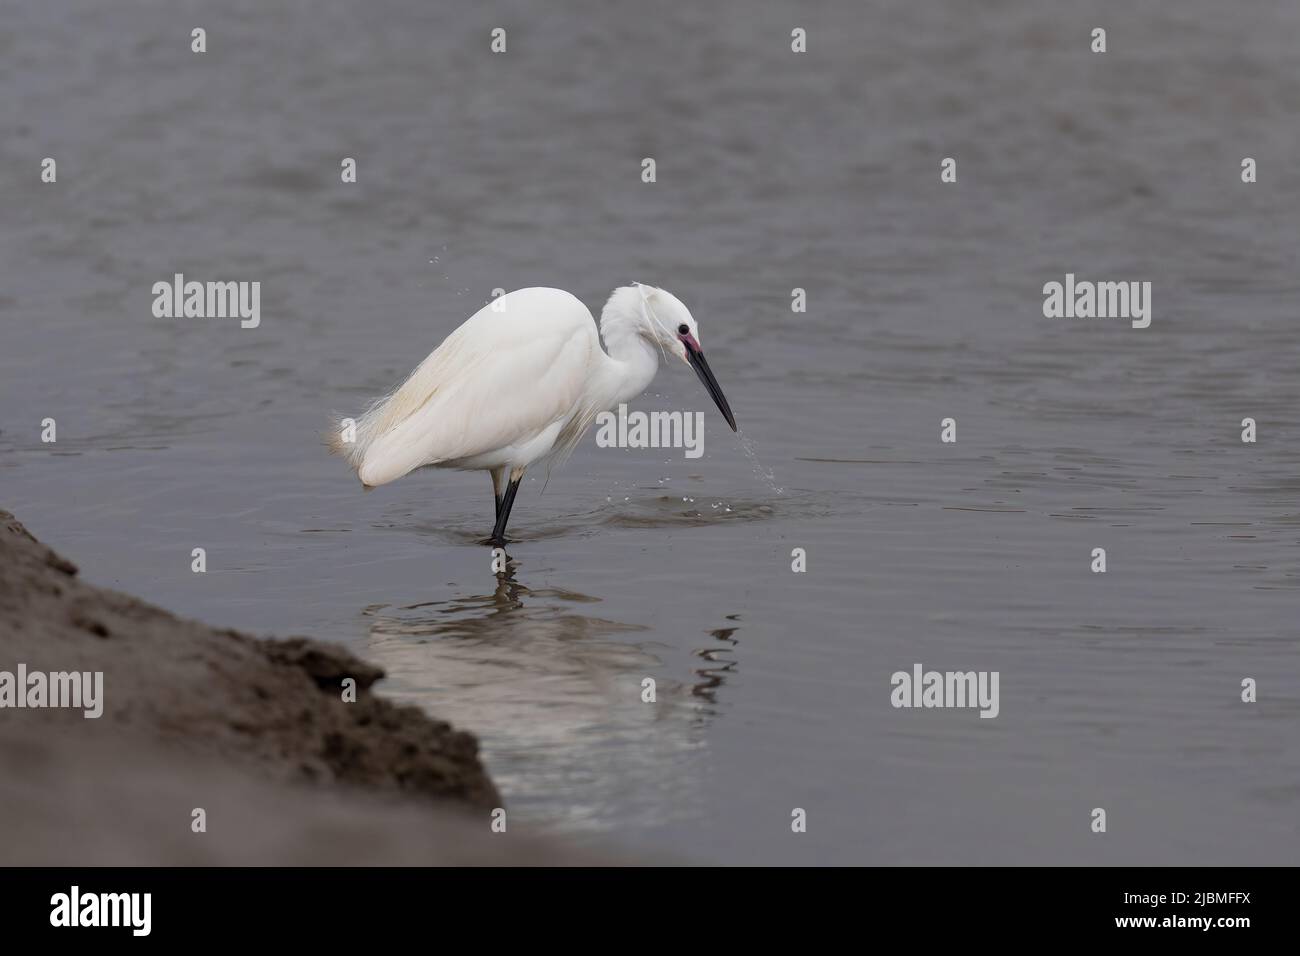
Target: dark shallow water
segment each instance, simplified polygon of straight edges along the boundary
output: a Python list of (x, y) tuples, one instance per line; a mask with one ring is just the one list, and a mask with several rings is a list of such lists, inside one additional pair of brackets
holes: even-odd
[[(871, 3), (706, 5), (648, 17), (640, 3), (584, 3), (563, 14), (520, 2), (467, 13), (415, 2), (177, 5), (17, 3), (0, 26), (3, 287), (0, 291), (0, 500), (88, 577), (217, 624), (342, 641), (388, 669), (387, 689), (477, 733), (515, 821), (697, 861), (937, 863), (1291, 863), (1300, 844), (1300, 488), (1297, 218), (1300, 211), (1300, 8), (1290, 3), (983, 3)], [(665, 368), (640, 407), (706, 411), (705, 456), (582, 446), (564, 468), (527, 479), (514, 514), (511, 575), (490, 571), (488, 478), (422, 473), (366, 495), (318, 442), (327, 411), (359, 412), (500, 287), (561, 286), (595, 308), (630, 279), (663, 284), (691, 306), (743, 432), (730, 435), (687, 368)], [(1043, 318), (1041, 286), (1065, 275), (1153, 282), (1153, 325)], [(1001, 715), (892, 709), (889, 675), (912, 666), (1001, 672)], [(153, 318), (150, 286), (174, 274), (262, 282), (262, 324)], [(486, 53), (492, 26), (510, 30), (506, 56)], [(959, 184), (939, 184), (938, 160), (958, 157)], [(339, 157), (358, 158), (359, 183), (339, 183)], [(1087, 51), (1094, 25), (1107, 26), (1111, 53)], [(45, 155), (59, 160), (58, 185), (36, 181)], [(788, 52), (794, 25), (809, 29), (810, 53)], [(192, 26), (208, 28), (209, 53), (189, 53)], [(1109, 834), (1088, 833), (1094, 806), (1108, 809)], [(1107, 548), (1108, 574), (1088, 572), (1091, 548)], [(1259, 183), (1239, 182), (1244, 155), (1259, 160)], [(958, 443), (939, 443), (940, 419), (957, 418)], [(790, 834), (791, 808), (809, 811), (808, 833)], [(1237, 699), (1246, 676), (1260, 681), (1257, 705)], [(791, 548), (808, 550), (808, 574), (790, 573)], [(190, 573), (191, 548), (207, 549), (209, 573)], [(645, 155), (658, 158), (658, 183), (638, 180)], [(58, 420), (57, 445), (38, 442), (44, 417)], [(1260, 423), (1258, 444), (1238, 440), (1245, 416)], [(808, 313), (790, 313), (794, 286), (808, 289)], [(640, 702), (644, 677), (658, 680), (658, 704)]]

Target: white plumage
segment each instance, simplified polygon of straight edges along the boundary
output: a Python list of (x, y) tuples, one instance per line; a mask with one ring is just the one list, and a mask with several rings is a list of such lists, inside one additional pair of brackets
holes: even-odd
[[(499, 516), (492, 540), (501, 542), (510, 505), (524, 468), (543, 459), (562, 457), (572, 450), (597, 414), (641, 393), (656, 374), (659, 356), (670, 350), (695, 368), (734, 430), (734, 419), (699, 349), (697, 324), (683, 303), (663, 290), (636, 284), (614, 291), (603, 310), (600, 328), (608, 351), (603, 350), (591, 312), (576, 297), (559, 289), (531, 288), (508, 293), (481, 309), (447, 337), (394, 392), (375, 402), (355, 423), (355, 440), (347, 442), (347, 429), (336, 428), (331, 438), (331, 449), (347, 458), (365, 487), (381, 486), (424, 466), (491, 471)], [(508, 472), (511, 484), (503, 496), (502, 484)]]

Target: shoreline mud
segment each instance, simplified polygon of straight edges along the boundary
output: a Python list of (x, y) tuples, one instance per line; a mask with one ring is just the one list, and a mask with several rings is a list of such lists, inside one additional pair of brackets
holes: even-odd
[[(600, 861), (525, 835), (492, 833), (492, 811), (504, 804), (478, 757), (477, 739), (413, 707), (396, 704), (373, 693), (383, 671), (339, 647), (306, 638), (266, 639), (182, 619), (134, 597), (80, 581), (75, 565), (37, 540), (13, 515), (0, 509), (0, 672), (102, 674), (102, 716), (88, 719), (82, 707), (15, 707), (11, 676), (7, 702), (0, 709), (0, 783), (0, 865), (282, 864), (562, 864)], [(355, 680), (355, 700), (344, 701), (346, 678)]]

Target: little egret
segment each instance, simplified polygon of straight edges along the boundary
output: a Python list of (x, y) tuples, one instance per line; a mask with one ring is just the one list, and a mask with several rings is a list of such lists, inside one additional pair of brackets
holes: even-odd
[(528, 288), (504, 294), (474, 314), (447, 337), (395, 391), (373, 403), (350, 430), (336, 426), (331, 435), (331, 449), (346, 458), (366, 488), (387, 484), (417, 469), (431, 467), (489, 471), (493, 484), (497, 520), (488, 543), (500, 546), (524, 469), (543, 459), (559, 460), (571, 452), (596, 416), (640, 394), (656, 376), (660, 354), (673, 353), (693, 368), (733, 431), (737, 428), (729, 405), (702, 352), (697, 324), (684, 303), (663, 289), (637, 284), (614, 290), (602, 311), (598, 334), (592, 314), (575, 295), (553, 288)]

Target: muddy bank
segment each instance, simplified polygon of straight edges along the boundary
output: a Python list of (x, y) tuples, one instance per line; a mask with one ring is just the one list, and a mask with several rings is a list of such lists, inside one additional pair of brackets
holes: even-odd
[[(102, 672), (101, 716), (88, 720), (85, 707), (16, 707), (0, 693), (0, 766), (0, 864), (577, 862), (578, 858), (512, 833), (491, 833), (490, 815), (503, 802), (479, 761), (475, 738), (414, 708), (395, 705), (372, 693), (383, 672), (336, 647), (304, 638), (266, 640), (181, 619), (130, 596), (85, 584), (74, 565), (36, 540), (11, 514), (0, 510), (0, 683), (18, 672)], [(206, 833), (191, 829), (196, 808), (204, 810)], [(344, 679), (355, 680), (355, 701), (344, 701)]]

